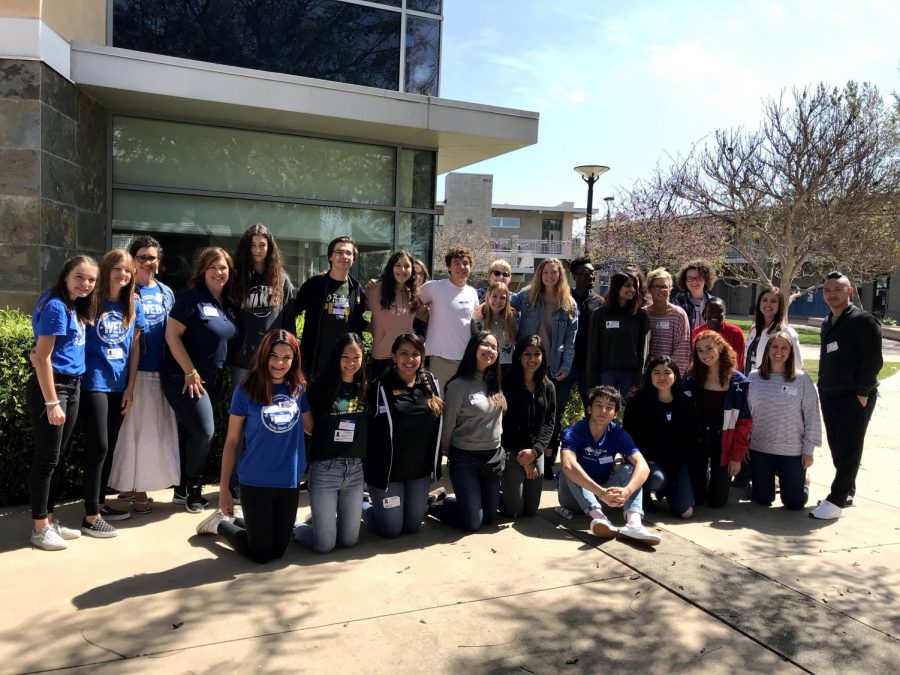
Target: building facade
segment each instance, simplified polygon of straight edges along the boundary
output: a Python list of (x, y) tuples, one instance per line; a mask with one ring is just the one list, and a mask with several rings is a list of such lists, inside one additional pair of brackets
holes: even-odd
[(361, 245), (357, 273), (365, 277), (381, 267), (391, 249), (404, 246), (426, 260), (431, 254), (437, 175), (537, 142), (538, 114), (439, 98), (441, 0), (274, 0), (265, 4), (224, 0), (17, 0), (0, 4), (0, 256), (0, 304), (28, 309), (40, 290), (52, 284), (63, 261), (77, 251), (98, 255), (112, 246), (125, 246), (137, 233), (153, 234), (166, 249), (161, 278), (183, 287), (198, 248), (214, 244), (232, 251), (242, 231), (260, 221), (275, 233), (291, 276), (300, 281), (326, 267), (325, 244), (336, 235), (350, 233)]

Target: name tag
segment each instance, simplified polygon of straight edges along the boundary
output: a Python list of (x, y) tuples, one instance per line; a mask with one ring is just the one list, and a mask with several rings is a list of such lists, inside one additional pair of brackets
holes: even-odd
[(487, 399), (485, 395), (480, 392), (469, 395), (469, 400), (471, 405), (477, 405), (485, 403)]
[(331, 314), (343, 316), (345, 314), (345, 310), (349, 307), (349, 299), (345, 297), (336, 297), (333, 302)]
[(121, 360), (125, 358), (124, 352), (123, 348), (119, 347), (115, 347), (106, 349), (106, 354), (107, 360), (111, 361), (116, 360)]
[(602, 456), (604, 457), (600, 457), (596, 460), (598, 464), (608, 464), (613, 462), (614, 461), (614, 457), (608, 456)]
[(387, 406), (383, 404), (382, 404), (378, 406), (378, 413), (381, 414), (387, 414), (388, 410)]
[(790, 396), (797, 396), (798, 390), (796, 386), (782, 385), (782, 392), (783, 392)]
[(354, 438), (356, 422), (353, 420), (341, 420), (334, 434), (334, 442), (349, 443), (353, 442)]
[(668, 320), (664, 320), (657, 323), (656, 326), (659, 329), (669, 329), (670, 327), (670, 323)]
[(391, 496), (383, 499), (383, 507), (386, 509), (395, 508), (400, 506), (401, 500), (399, 496)]
[(605, 325), (607, 329), (614, 329), (612, 328), (618, 329), (620, 326), (620, 322), (617, 320), (608, 320)]
[(209, 305), (202, 305), (202, 312), (205, 317), (219, 317), (220, 315), (219, 311), (216, 307)]
[(671, 422), (672, 418), (672, 413), (671, 411), (667, 411), (666, 413), (666, 417), (667, 421)]
[(838, 342), (834, 341), (829, 343), (826, 346), (826, 353), (830, 353), (834, 352), (838, 350)]

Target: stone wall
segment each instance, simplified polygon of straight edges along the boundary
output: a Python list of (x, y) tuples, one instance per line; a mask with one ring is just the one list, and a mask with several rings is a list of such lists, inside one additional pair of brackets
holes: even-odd
[(104, 108), (42, 62), (0, 59), (0, 307), (16, 307), (29, 312), (40, 291), (52, 285), (65, 259), (78, 251), (100, 256), (107, 248), (107, 113)]

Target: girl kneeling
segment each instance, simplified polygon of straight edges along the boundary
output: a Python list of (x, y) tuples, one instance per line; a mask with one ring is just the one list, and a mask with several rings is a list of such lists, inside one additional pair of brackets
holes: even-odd
[[(305, 396), (298, 340), (286, 330), (274, 330), (266, 334), (261, 342), (248, 376), (242, 385), (236, 387), (232, 399), (228, 429), (221, 465), (219, 504), (220, 509), (197, 526), (198, 534), (222, 534), (237, 551), (254, 562), (263, 563), (282, 557), (290, 541), (298, 506), (298, 480), (305, 470), (306, 459), (304, 431), (312, 426), (312, 416)], [(233, 519), (234, 503), (228, 484), (236, 462), (244, 518)], [(245, 448), (238, 461), (236, 452), (242, 444)]]
[(415, 334), (405, 333), (395, 339), (392, 346), (393, 362), (370, 387), (368, 403), (370, 420), (367, 455), (364, 464), (365, 479), (371, 494), (372, 503), (363, 503), (363, 518), (367, 525), (383, 537), (391, 538), (418, 530), (426, 513), (430, 481), (438, 472), (439, 444), (443, 404), (433, 377), (423, 366), (425, 354), (424, 340)]

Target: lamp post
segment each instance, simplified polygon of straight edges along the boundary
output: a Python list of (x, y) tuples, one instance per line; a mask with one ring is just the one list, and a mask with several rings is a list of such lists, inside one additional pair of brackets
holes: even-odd
[(594, 184), (601, 175), (609, 171), (609, 167), (601, 165), (580, 165), (573, 169), (580, 174), (588, 186), (588, 190), (585, 231), (584, 248), (585, 254), (589, 254), (589, 250), (591, 234), (592, 210), (593, 190)]

